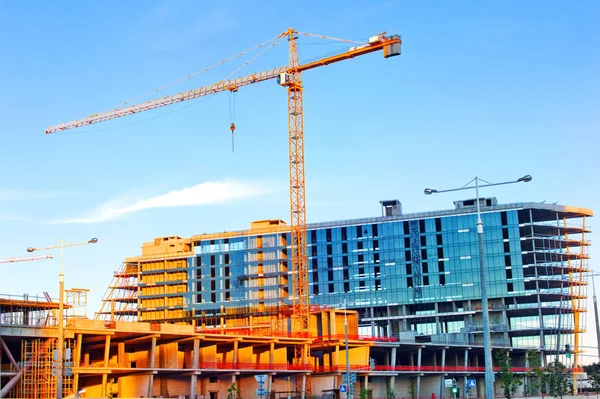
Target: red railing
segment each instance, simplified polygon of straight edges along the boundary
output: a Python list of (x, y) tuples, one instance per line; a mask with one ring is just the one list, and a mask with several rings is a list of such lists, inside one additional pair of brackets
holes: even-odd
[[(267, 363), (245, 362), (200, 362), (197, 369), (212, 370), (248, 370), (271, 371), (308, 371), (318, 373), (343, 373), (347, 371), (345, 365), (337, 366), (320, 366), (302, 365), (282, 363), (275, 363), (271, 364)], [(398, 372), (419, 373), (424, 372), (447, 373), (473, 373), (477, 372), (482, 373), (485, 371), (485, 367), (443, 366), (408, 366), (400, 365), (394, 366), (376, 365), (372, 371), (369, 365), (358, 365), (352, 364), (349, 369), (353, 372), (376, 372), (380, 371), (385, 372)], [(516, 373), (522, 373), (532, 371), (532, 368), (520, 367), (515, 367), (510, 370)], [(577, 368), (571, 371), (579, 372), (583, 372), (583, 368)], [(494, 371), (499, 372), (499, 367), (495, 367)], [(102, 367), (100, 366), (92, 366), (91, 368)]]
[[(315, 342), (321, 342), (331, 340), (337, 340), (341, 341), (346, 339), (346, 334), (335, 334), (320, 336), (311, 336), (305, 332), (283, 332), (271, 331), (269, 327), (245, 328), (208, 328), (196, 327), (195, 332), (198, 333), (226, 335), (251, 336), (272, 337), (295, 338), (311, 339)], [(386, 337), (370, 336), (354, 334), (348, 334), (348, 340), (360, 341), (383, 342), (397, 342), (399, 341), (398, 337)]]

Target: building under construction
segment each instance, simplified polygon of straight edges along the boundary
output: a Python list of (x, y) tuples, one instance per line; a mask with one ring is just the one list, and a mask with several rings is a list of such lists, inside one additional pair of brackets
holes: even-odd
[[(65, 396), (86, 389), (85, 396), (225, 398), (233, 383), (244, 398), (256, 395), (256, 375), (267, 375), (263, 388), (271, 398), (302, 395), (337, 397), (349, 369), (356, 394), (363, 388), (374, 397), (442, 397), (450, 394), (443, 381), (454, 377), (463, 391), (469, 378), (477, 381), (469, 395), (483, 397), (484, 369), (482, 314), (475, 200), (456, 201), (455, 209), (404, 215), (399, 201), (382, 201), (382, 217), (309, 224), (307, 232), (310, 315), (308, 334), (292, 328), (294, 271), (290, 259), (290, 229), (281, 219), (252, 222), (249, 230), (199, 235), (188, 238), (162, 237), (143, 244), (141, 256), (127, 258), (114, 276), (95, 321), (72, 315), (66, 319)], [(594, 215), (590, 209), (540, 203), (498, 204), (495, 198), (481, 198), (491, 339), (494, 351), (510, 348), (515, 373), (527, 371), (526, 352), (533, 350), (540, 353), (544, 366), (548, 358), (558, 356), (569, 367), (578, 370), (584, 321), (588, 266), (587, 218)], [(19, 304), (0, 302), (2, 395), (10, 397), (52, 397), (53, 350), (56, 339), (54, 302), (29, 300)], [(68, 303), (69, 310), (78, 308), (77, 300)], [(299, 346), (308, 356), (298, 360)], [(572, 352), (572, 357), (565, 359), (565, 350)]]

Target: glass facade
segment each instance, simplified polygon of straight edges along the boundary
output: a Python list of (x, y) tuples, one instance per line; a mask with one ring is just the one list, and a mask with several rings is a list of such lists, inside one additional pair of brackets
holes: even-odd
[[(456, 209), (415, 214), (402, 214), (398, 210), (380, 217), (307, 225), (309, 304), (341, 309), (345, 300), (348, 308), (358, 311), (360, 331), (365, 335), (396, 338), (401, 341), (482, 345), (481, 273), (475, 201), (456, 201)], [(134, 312), (124, 307), (117, 311), (124, 315), (136, 315), (138, 320), (183, 322), (205, 327), (240, 328), (256, 323), (271, 329), (286, 330), (282, 325), (291, 314), (292, 272), (289, 228), (280, 221), (259, 221), (250, 230), (200, 235), (185, 239), (174, 237), (157, 238), (153, 243), (146, 243), (148, 253), (125, 263), (123, 275), (139, 280), (130, 286), (137, 291), (137, 307)], [(484, 254), (492, 345), (501, 347), (538, 348), (564, 353), (564, 345), (578, 346), (576, 333), (585, 329), (582, 313), (585, 309), (588, 249), (586, 217), (594, 215), (591, 210), (555, 205), (532, 203), (498, 205), (495, 199), (482, 199), (481, 217), (484, 225)], [(120, 302), (131, 304), (131, 295), (123, 299), (109, 298), (105, 301), (116, 310)], [(111, 315), (112, 310), (100, 314)]]
[[(353, 307), (429, 303), (450, 300), (481, 299), (478, 243), (475, 214), (468, 214), (424, 219), (379, 221), (371, 223), (351, 224), (327, 227), (310, 226), (307, 232), (310, 300), (312, 304), (338, 306), (345, 298)], [(281, 265), (287, 270), (287, 252), (290, 248), (282, 244), (289, 241), (289, 233), (273, 233), (264, 235), (194, 241), (195, 257), (188, 260), (188, 310), (207, 308), (216, 303), (235, 307), (241, 301), (278, 302)], [(490, 298), (522, 295), (525, 291), (517, 209), (509, 211), (483, 214), (485, 263), (487, 272), (488, 294)], [(264, 277), (259, 287), (255, 281), (260, 268)], [(257, 299), (260, 290), (266, 293), (264, 299)], [(291, 278), (286, 289), (291, 290)]]

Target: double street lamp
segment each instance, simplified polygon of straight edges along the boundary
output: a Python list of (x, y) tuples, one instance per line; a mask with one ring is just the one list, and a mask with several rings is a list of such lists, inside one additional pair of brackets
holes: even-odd
[[(423, 191), (427, 195), (472, 189), (476, 190), (477, 228), (479, 244), (479, 266), (481, 278), (482, 316), (484, 347), (485, 373), (485, 395), (486, 399), (494, 399), (494, 377), (489, 320), (488, 303), (486, 281), (486, 272), (484, 258), (483, 231), (483, 224), (481, 218), (480, 208), (479, 189), (480, 188), (524, 182), (528, 182), (532, 180), (531, 175), (526, 175), (516, 180), (498, 183), (492, 183), (476, 177), (464, 186), (460, 188), (441, 190), (427, 188)], [(480, 186), (480, 181), (486, 183)]]
[(26, 250), (30, 252), (41, 250), (47, 250), (60, 248), (60, 261), (59, 284), (59, 311), (57, 323), (58, 324), (57, 361), (58, 366), (56, 372), (57, 379), (56, 390), (56, 399), (63, 399), (63, 387), (64, 349), (64, 282), (63, 259), (63, 249), (66, 247), (81, 246), (81, 245), (94, 244), (98, 242), (98, 238), (92, 238), (89, 240), (84, 242), (74, 243), (65, 243), (64, 239), (60, 240), (59, 244), (47, 247), (39, 248), (30, 247)]

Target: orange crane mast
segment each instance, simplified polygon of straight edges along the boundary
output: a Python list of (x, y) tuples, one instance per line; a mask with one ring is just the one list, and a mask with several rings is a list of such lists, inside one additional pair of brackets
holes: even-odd
[[(308, 335), (309, 306), (306, 226), (306, 211), (304, 157), (303, 99), (302, 72), (377, 51), (382, 50), (385, 58), (400, 55), (401, 38), (397, 35), (386, 36), (385, 32), (369, 38), (368, 42), (351, 48), (340, 53), (302, 64), (299, 59), (297, 44), (298, 35), (314, 36), (327, 39), (328, 37), (299, 32), (293, 29), (289, 29), (277, 36), (278, 40), (287, 36), (289, 41), (289, 56), (288, 65), (229, 80), (224, 80), (210, 85), (130, 106), (92, 115), (88, 117), (52, 126), (46, 130), (46, 134), (58, 132), (110, 120), (137, 113), (209, 95), (227, 91), (234, 92), (244, 86), (276, 78), (279, 85), (287, 87), (288, 97), (288, 121), (290, 192), (290, 205), (292, 268), (292, 331)], [(306, 362), (309, 348), (305, 347), (295, 353), (297, 361)]]

